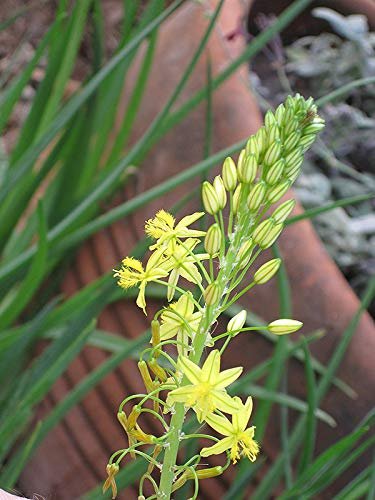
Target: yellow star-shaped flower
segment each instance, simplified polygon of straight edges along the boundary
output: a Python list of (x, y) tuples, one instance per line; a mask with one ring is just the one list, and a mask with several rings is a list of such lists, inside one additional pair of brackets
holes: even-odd
[(179, 278), (182, 277), (194, 284), (200, 284), (203, 280), (196, 263), (198, 259), (200, 261), (210, 258), (208, 254), (198, 254), (192, 255), (192, 252), (199, 242), (199, 240), (194, 238), (188, 238), (183, 244), (171, 243), (165, 251), (165, 255), (168, 257), (172, 269), (168, 281), (169, 286), (167, 298), (170, 302), (173, 298), (174, 294)]
[(244, 405), (239, 397), (234, 397), (240, 410), (232, 415), (232, 423), (226, 417), (213, 414), (208, 415), (205, 420), (212, 428), (225, 437), (212, 446), (203, 448), (200, 453), (201, 456), (206, 457), (222, 453), (230, 449), (230, 456), (234, 464), (242, 456), (246, 456), (250, 461), (254, 462), (259, 452), (259, 447), (257, 443), (254, 439), (254, 435), (255, 427), (246, 428), (251, 415), (253, 405), (251, 396), (247, 399)]
[(169, 262), (163, 255), (163, 251), (156, 251), (150, 256), (145, 269), (140, 261), (132, 257), (126, 257), (122, 262), (122, 266), (120, 270), (115, 270), (114, 276), (119, 278), (118, 285), (125, 289), (126, 289), (139, 285), (139, 291), (136, 303), (144, 312), (147, 316), (146, 309), (145, 291), (147, 283), (168, 276), (168, 273), (171, 267)]
[(168, 243), (172, 240), (181, 239), (191, 237), (200, 237), (206, 234), (204, 231), (194, 230), (187, 228), (189, 226), (204, 215), (204, 212), (197, 212), (182, 218), (177, 224), (173, 215), (163, 210), (160, 210), (153, 219), (146, 220), (145, 231), (147, 235), (157, 240), (156, 244), (150, 247), (151, 251), (155, 248), (163, 246), (165, 248)]
[(188, 336), (193, 337), (197, 330), (203, 313), (199, 311), (194, 312), (194, 302), (191, 292), (187, 292), (180, 297), (177, 302), (171, 304), (169, 308), (165, 309), (161, 315), (160, 340), (167, 340), (177, 336), (177, 340), (179, 341), (178, 348), (179, 353), (185, 354), (188, 343)]
[(218, 350), (214, 350), (209, 355), (201, 368), (186, 357), (181, 355), (179, 356), (178, 367), (191, 383), (173, 390), (168, 394), (167, 404), (180, 403), (184, 403), (188, 407), (192, 407), (196, 413), (199, 423), (205, 419), (217, 409), (227, 413), (233, 414), (238, 411), (238, 402), (226, 393), (225, 388), (237, 379), (242, 372), (243, 368), (239, 367), (228, 369), (220, 373), (220, 354)]

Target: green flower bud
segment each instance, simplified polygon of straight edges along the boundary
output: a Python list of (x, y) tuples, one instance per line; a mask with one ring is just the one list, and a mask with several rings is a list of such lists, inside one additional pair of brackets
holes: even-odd
[(258, 164), (255, 155), (248, 155), (238, 168), (238, 176), (241, 182), (248, 184), (252, 183), (256, 177)]
[(314, 142), (315, 142), (316, 136), (315, 134), (308, 134), (310, 135), (303, 136), (300, 140), (299, 144), (302, 146), (303, 150), (303, 152), (307, 151)]
[[(160, 324), (158, 320), (157, 319), (153, 319), (151, 323), (151, 329), (152, 335), (151, 342), (154, 348), (156, 346), (160, 343)], [(160, 354), (159, 353), (156, 349), (154, 356), (156, 357)]]
[(204, 181), (202, 185), (202, 199), (204, 207), (206, 212), (212, 215), (216, 214), (220, 209), (220, 204), (217, 196), (216, 191), (212, 185), (208, 181)]
[(247, 314), (246, 310), (242, 310), (232, 318), (228, 323), (227, 328), (227, 332), (237, 332), (232, 335), (236, 336), (240, 331), (243, 327), (246, 321)]
[(281, 155), (281, 146), (280, 142), (273, 142), (267, 150), (265, 154), (264, 161), (265, 165), (271, 165), (277, 161), (278, 161)]
[(229, 191), (233, 191), (235, 188), (237, 184), (237, 172), (235, 164), (232, 158), (228, 157), (224, 160), (222, 171), (222, 177), (225, 188)]
[(205, 302), (206, 302), (207, 306), (211, 306), (218, 303), (219, 300), (221, 295), (221, 291), (220, 287), (217, 282), (211, 282), (213, 283), (209, 284), (203, 294)]
[(303, 162), (303, 155), (300, 147), (287, 155), (285, 159), (286, 162), (285, 171), (286, 176), (292, 169), (297, 168), (301, 166)]
[(293, 209), (295, 205), (295, 201), (294, 199), (290, 199), (281, 204), (278, 208), (273, 212), (272, 217), (276, 223), (284, 222), (289, 215)]
[(257, 284), (264, 284), (267, 282), (275, 275), (279, 268), (281, 263), (281, 259), (277, 258), (269, 261), (264, 264), (258, 269), (254, 275), (254, 282)]
[(275, 184), (280, 178), (283, 172), (285, 165), (285, 159), (281, 158), (269, 168), (265, 178), (266, 182), (271, 185)]
[(222, 233), (218, 224), (216, 223), (210, 226), (205, 236), (204, 245), (205, 251), (211, 256), (216, 254), (220, 251), (222, 240)]
[(238, 177), (241, 181), (240, 172), (242, 172), (244, 165), (245, 162), (247, 157), (245, 148), (244, 150), (243, 148), (240, 152), (237, 163), (237, 169)]
[(247, 142), (246, 147), (246, 152), (247, 156), (250, 155), (254, 155), (258, 162), (260, 152), (259, 145), (256, 136), (252, 135)]
[(274, 124), (276, 125), (271, 126), (268, 132), (268, 144), (271, 145), (275, 142), (281, 143), (280, 142), (280, 130), (278, 126), (279, 125)]
[(237, 255), (236, 262), (240, 270), (246, 267), (246, 266), (250, 260), (254, 246), (253, 240), (250, 238), (242, 244), (239, 250)]
[(216, 176), (213, 182), (213, 186), (215, 190), (219, 204), (219, 206), (221, 210), (225, 207), (227, 200), (227, 196), (224, 184), (222, 179), (220, 176)]
[(256, 140), (258, 145), (259, 155), (266, 148), (267, 144), (267, 133), (265, 127), (261, 127), (257, 132), (255, 135)]
[(233, 195), (232, 206), (232, 211), (233, 215), (236, 215), (238, 211), (241, 197), (241, 185), (238, 185), (235, 190)]
[(320, 132), (325, 126), (324, 120), (318, 119), (316, 122), (314, 119), (314, 122), (310, 124), (303, 128), (303, 135), (306, 136), (310, 134), (316, 134)]
[(298, 120), (294, 117), (292, 112), (290, 112), (291, 116), (289, 120), (290, 121), (284, 121), (285, 125), (283, 129), (284, 135), (284, 137), (287, 137), (298, 129), (300, 125)]
[(295, 119), (293, 109), (290, 107), (285, 107), (285, 109), (283, 121), (283, 130), (285, 134), (287, 134), (293, 131), (299, 126), (299, 122)]
[(298, 144), (301, 137), (301, 132), (298, 130), (289, 135), (285, 141), (284, 144), (284, 151), (288, 153), (294, 149)]
[(283, 224), (281, 223), (277, 223), (279, 224), (275, 224), (264, 238), (261, 244), (259, 244), (259, 245), (263, 250), (268, 248), (274, 244), (274, 243), (280, 235), (283, 229)]
[(277, 335), (282, 335), (292, 333), (300, 329), (303, 325), (303, 323), (299, 321), (290, 319), (280, 319), (270, 323), (268, 326), (268, 330), (273, 333)]
[(253, 241), (260, 246), (262, 246), (262, 243), (265, 238), (274, 226), (274, 221), (270, 218), (269, 218), (260, 223), (255, 230), (253, 234)]
[(248, 207), (251, 211), (255, 211), (258, 210), (265, 196), (266, 190), (265, 184), (263, 182), (259, 182), (252, 188), (247, 199), (247, 203)]
[(283, 120), (285, 112), (285, 108), (284, 104), (280, 104), (277, 108), (275, 112), (275, 117), (279, 125), (283, 124)]
[(264, 121), (266, 128), (268, 128), (277, 123), (276, 120), (276, 119), (272, 111), (270, 110), (269, 109), (266, 113), (264, 120)]
[(268, 201), (272, 204), (277, 202), (288, 190), (290, 187), (291, 183), (289, 180), (285, 180), (276, 185), (267, 193), (267, 197)]
[(288, 178), (291, 183), (292, 183), (297, 179), (299, 175), (301, 170), (300, 166), (296, 165), (292, 170), (291, 168), (289, 172), (287, 175)]

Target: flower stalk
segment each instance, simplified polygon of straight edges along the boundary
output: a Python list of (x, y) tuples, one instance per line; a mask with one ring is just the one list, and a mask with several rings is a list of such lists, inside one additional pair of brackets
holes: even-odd
[[(203, 181), (202, 197), (205, 210), (215, 220), (206, 233), (190, 227), (205, 214), (198, 212), (185, 217), (177, 223), (172, 215), (162, 209), (146, 223), (146, 232), (154, 241), (150, 248), (152, 253), (146, 265), (130, 257), (126, 257), (121, 268), (114, 273), (123, 288), (140, 287), (136, 304), (147, 314), (146, 285), (152, 281), (166, 287), (169, 305), (157, 313), (151, 323), (151, 346), (142, 352), (138, 366), (145, 386), (146, 393), (127, 397), (120, 405), (119, 419), (128, 437), (129, 447), (113, 455), (107, 467), (108, 477), (103, 488), (112, 488), (114, 498), (116, 493), (115, 476), (124, 457), (140, 455), (151, 463), (147, 473), (141, 478), (139, 498), (144, 500), (143, 485), (146, 479), (154, 486), (155, 493), (152, 498), (169, 500), (172, 493), (190, 480), (195, 484), (193, 499), (198, 498), (199, 481), (221, 474), (229, 465), (244, 457), (254, 462), (260, 450), (254, 426), (248, 427), (253, 405), (251, 397), (244, 402), (238, 396), (230, 397), (226, 388), (241, 375), (242, 366), (220, 371), (221, 357), (233, 338), (243, 332), (256, 331), (260, 327), (245, 327), (246, 311), (242, 311), (230, 320), (225, 333), (215, 334), (215, 325), (221, 314), (251, 288), (267, 283), (279, 269), (281, 259), (273, 259), (252, 271), (252, 266), (260, 253), (272, 245), (282, 232), (285, 220), (293, 208), (294, 200), (285, 201), (268, 216), (270, 208), (284, 195), (299, 173), (305, 152), (324, 125), (312, 100), (297, 95), (289, 98), (274, 112), (267, 112), (264, 126), (249, 141), (236, 162), (231, 158), (225, 159), (221, 176), (216, 176), (212, 182)], [(216, 442), (182, 464), (176, 464), (181, 439), (196, 439), (206, 437)], [(301, 328), (302, 322), (286, 318), (276, 320), (262, 327), (277, 335), (291, 334)], [(187, 412), (194, 414), (199, 424), (205, 426), (206, 434), (183, 435), (183, 426)], [(142, 429), (141, 418), (144, 413), (154, 417), (160, 426), (160, 436), (147, 435)], [(228, 458), (222, 466), (210, 467), (200, 463), (201, 458), (224, 453)], [(154, 451), (149, 455), (137, 448), (151, 444)], [(210, 434), (212, 429), (223, 436), (219, 439)], [(161, 470), (159, 483), (152, 475)], [(205, 253), (196, 252), (204, 244)], [(229, 209), (229, 213), (224, 218), (223, 211)], [(152, 407), (144, 407), (149, 402)]]

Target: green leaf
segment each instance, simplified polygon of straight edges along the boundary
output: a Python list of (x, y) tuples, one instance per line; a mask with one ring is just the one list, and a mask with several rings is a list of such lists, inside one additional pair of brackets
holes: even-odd
[[(241, 380), (235, 383), (231, 386), (230, 393), (239, 392), (247, 396), (251, 395), (259, 400), (263, 400), (283, 405), (303, 413), (308, 413), (308, 406), (304, 401), (284, 393), (270, 390), (257, 385), (249, 384), (247, 381), (245, 374), (241, 379)], [(336, 427), (336, 423), (332, 416), (318, 408), (314, 412), (314, 416), (332, 427)], [(261, 403), (258, 400), (258, 405)]]
[(7, 181), (0, 194), (0, 203), (8, 195), (22, 176), (28, 172), (40, 154), (53, 139), (56, 135), (69, 121), (83, 104), (99, 86), (103, 81), (117, 66), (124, 59), (155, 29), (170, 15), (179, 7), (183, 0), (175, 0), (163, 13), (150, 23), (137, 35), (96, 74), (77, 95), (70, 99), (64, 108), (54, 119), (50, 124), (47, 131), (43, 135), (36, 144), (31, 146), (16, 163), (13, 167), (12, 173), (7, 177)]
[(303, 346), (305, 355), (305, 372), (307, 391), (307, 397), (308, 409), (306, 421), (306, 425), (304, 443), (298, 468), (298, 475), (302, 474), (311, 462), (313, 457), (316, 437), (316, 422), (315, 418), (316, 404), (316, 383), (314, 371), (313, 369), (311, 356), (306, 341)]
[[(324, 374), (319, 382), (317, 390), (317, 405), (323, 399), (332, 383), (335, 374), (343, 358), (358, 325), (361, 316), (373, 299), (375, 291), (375, 278), (372, 278), (369, 283), (357, 312), (356, 313), (348, 326), (343, 333)], [(261, 483), (253, 494), (252, 500), (262, 500), (268, 497), (279, 482), (283, 471), (283, 466), (284, 454), (281, 453), (270, 468)], [(298, 446), (303, 438), (306, 421), (306, 417), (302, 416), (298, 421), (290, 437), (290, 450), (293, 456), (296, 453)]]
[(0, 321), (0, 328), (5, 328), (15, 320), (33, 296), (39, 286), (44, 275), (44, 271), (46, 266), (47, 254), (48, 250), (46, 221), (45, 220), (42, 201), (39, 201), (37, 211), (38, 216), (39, 238), (38, 248), (28, 273), (12, 299), (1, 312)]
[[(335, 474), (331, 475), (332, 482), (335, 479), (336, 475), (344, 471), (352, 462), (352, 456), (348, 462), (344, 459), (344, 455), (356, 444), (361, 437), (369, 431), (368, 427), (362, 427), (338, 441), (321, 454), (299, 477), (293, 487), (285, 492), (280, 496), (280, 500), (290, 499), (295, 497), (300, 498), (304, 495), (313, 495), (319, 492), (331, 482), (329, 481), (324, 482), (323, 478), (332, 468), (335, 469)], [(354, 456), (357, 457), (375, 441), (374, 437), (365, 443), (365, 448), (359, 447)], [(360, 452), (358, 456), (358, 449)]]
[(146, 344), (149, 337), (149, 332), (132, 341), (127, 341), (125, 346), (118, 350), (116, 354), (104, 362), (87, 376), (72, 389), (65, 398), (58, 403), (44, 420), (38, 423), (32, 435), (32, 439), (23, 447), (20, 448), (12, 457), (4, 469), (0, 476), (1, 484), (5, 487), (12, 488), (17, 480), (23, 468), (46, 436), (64, 417), (75, 405), (109, 373), (113, 371), (116, 367), (133, 353), (137, 352), (140, 348)]

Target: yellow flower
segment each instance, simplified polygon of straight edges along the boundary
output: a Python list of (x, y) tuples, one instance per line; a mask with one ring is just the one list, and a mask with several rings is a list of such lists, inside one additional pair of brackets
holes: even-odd
[(180, 297), (177, 302), (171, 304), (169, 308), (165, 309), (161, 316), (160, 338), (162, 341), (170, 339), (177, 336), (177, 340), (181, 343), (177, 346), (179, 353), (185, 353), (188, 342), (188, 336), (193, 337), (199, 326), (202, 315), (203, 314), (199, 311), (194, 312), (194, 304), (191, 292), (187, 292)]
[(172, 269), (168, 281), (169, 286), (167, 299), (170, 301), (173, 299), (174, 293), (180, 276), (195, 284), (200, 284), (202, 281), (202, 277), (196, 264), (197, 259), (199, 261), (210, 258), (208, 254), (196, 254), (195, 256), (191, 255), (194, 249), (199, 242), (199, 240), (194, 238), (189, 238), (182, 244), (170, 244), (166, 250), (165, 253), (169, 260)]
[(122, 262), (122, 266), (120, 270), (115, 270), (114, 276), (119, 278), (118, 285), (125, 289), (139, 285), (139, 292), (136, 303), (144, 312), (147, 316), (146, 309), (145, 290), (147, 283), (167, 276), (170, 269), (170, 264), (161, 251), (157, 251), (150, 256), (145, 269), (140, 261), (132, 257), (126, 257)]
[(222, 453), (230, 449), (230, 455), (231, 459), (235, 464), (242, 456), (246, 456), (250, 461), (254, 462), (259, 452), (259, 447), (257, 442), (253, 439), (254, 435), (255, 427), (246, 428), (251, 415), (253, 405), (251, 396), (247, 399), (244, 405), (239, 397), (234, 397), (240, 409), (238, 412), (232, 415), (232, 423), (226, 417), (213, 414), (208, 415), (205, 420), (212, 428), (225, 437), (212, 446), (204, 448), (200, 451), (201, 456), (205, 457)]
[(239, 367), (228, 369), (220, 373), (220, 354), (218, 350), (214, 350), (209, 355), (201, 368), (184, 356), (179, 356), (178, 367), (191, 383), (171, 391), (168, 396), (167, 403), (169, 405), (175, 403), (183, 403), (188, 407), (192, 407), (196, 413), (199, 422), (201, 422), (217, 409), (232, 414), (238, 411), (238, 402), (226, 393), (225, 388), (237, 379), (242, 372), (243, 368)]
[(175, 218), (169, 213), (163, 210), (160, 210), (153, 219), (146, 220), (145, 231), (147, 235), (157, 240), (157, 243), (149, 248), (152, 250), (162, 245), (165, 247), (171, 240), (192, 237), (197, 237), (204, 236), (205, 232), (203, 231), (188, 229), (189, 226), (205, 214), (202, 212), (197, 212), (182, 218), (175, 226)]

